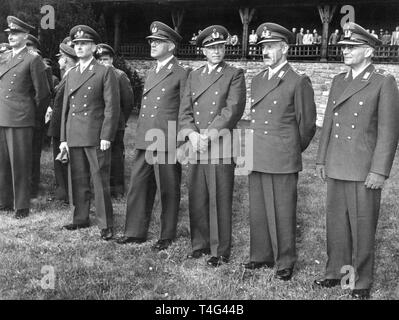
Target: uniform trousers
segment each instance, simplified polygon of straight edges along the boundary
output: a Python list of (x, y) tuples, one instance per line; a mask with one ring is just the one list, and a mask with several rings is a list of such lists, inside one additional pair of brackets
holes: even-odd
[(60, 139), (57, 137), (52, 137), (53, 152), (54, 170), (56, 186), (56, 195), (57, 199), (68, 199), (68, 164), (65, 164), (58, 160), (56, 158), (60, 151), (59, 147), (60, 145)]
[(115, 138), (112, 144), (111, 148), (111, 167), (110, 182), (111, 194), (124, 194), (125, 190), (124, 181), (124, 165), (125, 155), (124, 140), (124, 136), (125, 130), (118, 130), (115, 136)]
[[(232, 214), (232, 208), (234, 181), (234, 173), (235, 165), (231, 158), (230, 163), (220, 164), (189, 164), (189, 205), (190, 227), (192, 250), (206, 249), (210, 248), (212, 256), (224, 256), (229, 257), (231, 252)], [(218, 159), (221, 161), (227, 159)]]
[(71, 184), (70, 201), (73, 206), (73, 224), (82, 224), (89, 223), (89, 215), (91, 194), (90, 177), (93, 183), (95, 207), (98, 224), (101, 229), (110, 228), (113, 226), (113, 211), (110, 193), (109, 183), (111, 155), (111, 148), (105, 151), (101, 151), (99, 146), (95, 147), (70, 147), (69, 152), (70, 186)]
[(160, 239), (175, 239), (176, 233), (180, 200), (181, 165), (172, 161), (167, 161), (168, 157), (168, 152), (149, 152), (145, 150), (135, 149), (135, 156), (132, 167), (130, 182), (127, 199), (125, 234), (128, 237), (136, 237), (146, 239), (151, 218), (156, 191), (158, 189), (160, 193), (161, 209), (161, 228)]
[(15, 210), (30, 208), (30, 199), (32, 155), (32, 141), (33, 127), (0, 127), (0, 195), (0, 204), (12, 207), (13, 205)]
[(294, 267), (296, 260), (296, 223), (297, 191), (298, 173), (282, 174), (272, 174), (253, 171), (249, 176), (250, 227), (250, 261), (259, 262), (275, 262), (279, 270)]
[(326, 268), (326, 279), (340, 279), (343, 275), (340, 270), (344, 266), (353, 266), (355, 273), (355, 289), (367, 289), (371, 287), (373, 276), (375, 235), (376, 231), (379, 213), (381, 194), (381, 189), (369, 189), (364, 186), (364, 181), (346, 181), (328, 178), (327, 185), (326, 223), (327, 227), (327, 252), (328, 258)]
[(31, 187), (31, 196), (36, 197), (38, 193), (40, 180), (40, 161), (42, 149), (44, 129), (42, 125), (41, 127), (36, 127), (33, 129), (32, 146), (32, 164)]

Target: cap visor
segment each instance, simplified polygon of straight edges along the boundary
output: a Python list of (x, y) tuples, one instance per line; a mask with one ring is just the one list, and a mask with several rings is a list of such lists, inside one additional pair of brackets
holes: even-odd
[(267, 39), (259, 40), (261, 41), (257, 42), (257, 45), (259, 45), (263, 43), (278, 42), (288, 42), (284, 39), (272, 38), (274, 39)]
[(208, 43), (202, 46), (204, 47), (208, 47), (219, 44), (224, 44), (228, 41), (224, 40), (220, 40), (216, 41), (213, 42), (209, 43)]
[(348, 40), (341, 40), (343, 41), (339, 41), (338, 44), (343, 45), (343, 44), (354, 45), (364, 45), (368, 43), (358, 42), (360, 41)]
[(83, 41), (87, 41), (96, 42), (92, 39), (84, 38), (78, 38), (80, 39), (75, 39), (71, 41), (74, 42)]
[(170, 39), (165, 37), (154, 35), (149, 35), (151, 36), (147, 36), (146, 39), (153, 39), (164, 40), (167, 41), (165, 40), (173, 41)]

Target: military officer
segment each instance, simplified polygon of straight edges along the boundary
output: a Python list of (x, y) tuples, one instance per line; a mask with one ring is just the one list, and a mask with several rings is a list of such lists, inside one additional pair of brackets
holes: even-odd
[(374, 47), (380, 44), (379, 40), (355, 23), (348, 23), (343, 27), (344, 39), (340, 42), (345, 64), (350, 67), (347, 72), (339, 74), (333, 79), (321, 134), (317, 158), (317, 173), (327, 184), (326, 216), (327, 238), (327, 261), (324, 279), (315, 280), (315, 284), (322, 287), (331, 287), (341, 284), (341, 268), (346, 266), (355, 277), (349, 284), (354, 298), (369, 299), (373, 275), (375, 235), (379, 213), (381, 190), (390, 173), (397, 146), (399, 133), (399, 94), (395, 78), (384, 70), (375, 68), (372, 63)]
[(180, 107), (180, 140), (188, 140), (181, 148), (188, 145), (192, 150), (189, 162), (189, 207), (191, 238), (193, 251), (187, 258), (199, 258), (206, 254), (212, 254), (207, 265), (216, 267), (229, 261), (231, 251), (232, 203), (235, 165), (233, 159), (235, 147), (233, 148), (236, 136), (233, 132), (244, 111), (246, 96), (246, 88), (243, 70), (231, 66), (224, 62), (225, 46), (228, 32), (225, 27), (218, 25), (212, 25), (203, 30), (197, 39), (197, 46), (201, 48), (208, 61), (200, 68), (191, 72), (187, 81), (185, 94)]
[(0, 189), (0, 205), (4, 208), (10, 209), (15, 208), (15, 218), (22, 218), (28, 216), (30, 204), (31, 164), (32, 154), (32, 136), (38, 114), (42, 113), (45, 109), (49, 100), (50, 93), (45, 71), (45, 67), (39, 56), (32, 53), (27, 49), (26, 45), (28, 34), (35, 28), (13, 16), (7, 16), (8, 29), (4, 30), (8, 33), (8, 39), (12, 50), (0, 54), (0, 181), (2, 181)]
[(250, 261), (244, 265), (248, 269), (254, 269), (266, 266), (270, 268), (277, 264), (276, 278), (287, 281), (291, 279), (296, 259), (296, 248), (295, 244), (297, 193), (298, 172), (302, 170), (302, 163), (301, 154), (308, 146), (315, 133), (316, 110), (312, 85), (308, 76), (296, 72), (287, 61), (287, 54), (293, 35), (289, 30), (275, 23), (263, 23), (257, 28), (258, 44), (262, 46), (263, 61), (267, 67), (252, 79), (251, 92), (251, 121), (250, 126), (253, 136), (253, 169), (249, 176), (250, 224)]
[(48, 130), (48, 136), (52, 137), (53, 154), (54, 164), (54, 170), (56, 186), (55, 197), (58, 200), (68, 201), (68, 164), (59, 162), (56, 158), (59, 153), (62, 110), (66, 79), (66, 75), (71, 69), (75, 67), (78, 60), (74, 49), (66, 44), (62, 43), (59, 46), (58, 62), (63, 75), (63, 76), (60, 82), (55, 88), (55, 93), (52, 108), (52, 112)]
[(111, 196), (118, 198), (123, 197), (125, 192), (124, 177), (124, 161), (125, 157), (124, 138), (125, 128), (133, 107), (134, 100), (132, 87), (129, 79), (125, 72), (112, 66), (115, 53), (112, 47), (106, 44), (98, 44), (96, 54), (97, 59), (101, 64), (112, 67), (115, 72), (116, 77), (118, 81), (121, 101), (120, 102), (120, 109), (121, 109), (118, 129), (115, 138), (111, 147), (111, 165), (110, 184)]
[[(44, 135), (45, 118), (45, 114), (46, 108), (43, 112), (37, 115), (36, 120), (36, 124), (32, 138), (32, 168), (31, 191), (31, 197), (33, 198), (37, 197), (39, 191), (40, 175), (41, 170), (40, 161)], [(28, 33), (27, 44), (28, 49), (37, 54), (42, 58), (42, 54), (40, 50), (41, 45), (39, 39), (32, 35)], [(50, 89), (52, 95), (54, 90), (52, 70), (48, 65), (44, 63)], [(47, 108), (50, 104), (50, 98), (47, 102)]]
[[(177, 123), (180, 103), (185, 87), (188, 71), (181, 66), (173, 54), (177, 45), (182, 39), (180, 35), (167, 25), (156, 20), (150, 25), (151, 35), (147, 36), (151, 49), (151, 57), (156, 59), (156, 64), (148, 73), (144, 86), (141, 110), (137, 125), (135, 141), (135, 158), (133, 163), (127, 201), (125, 235), (118, 243), (140, 243), (146, 241), (156, 190), (158, 189), (160, 195), (161, 211), (161, 228), (159, 240), (153, 245), (153, 250), (164, 250), (168, 248), (176, 236), (180, 198), (181, 165), (175, 161)], [(153, 144), (151, 136), (157, 133), (161, 134)]]
[(110, 196), (109, 183), (111, 152), (110, 148), (118, 126), (120, 108), (119, 103), (120, 99), (118, 85), (115, 74), (111, 68), (99, 64), (93, 57), (99, 37), (96, 31), (85, 25), (77, 25), (71, 29), (70, 35), (75, 44), (74, 49), (79, 61), (78, 65), (69, 71), (66, 77), (65, 89), (61, 122), (60, 151), (65, 149), (69, 152), (70, 173), (71, 177), (70, 200), (73, 205), (73, 223), (63, 226), (68, 230), (74, 230), (89, 227), (89, 214), (91, 193), (90, 188), (90, 177), (93, 181), (96, 214), (101, 233), (101, 239), (110, 240), (113, 235), (113, 210)]

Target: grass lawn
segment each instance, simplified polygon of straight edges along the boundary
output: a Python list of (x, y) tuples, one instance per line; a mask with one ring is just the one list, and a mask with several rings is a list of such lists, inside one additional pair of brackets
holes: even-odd
[[(233, 244), (231, 262), (216, 269), (205, 266), (206, 258), (192, 261), (185, 258), (187, 253), (191, 252), (187, 194), (187, 167), (183, 171), (182, 196), (177, 239), (167, 251), (156, 253), (151, 250), (152, 245), (159, 237), (159, 205), (155, 208), (147, 242), (140, 245), (118, 245), (113, 241), (105, 242), (100, 239), (94, 216), (91, 216), (92, 228), (75, 231), (65, 231), (60, 227), (72, 221), (70, 209), (60, 202), (47, 200), (54, 190), (53, 174), (50, 150), (44, 151), (42, 157), (42, 182), (45, 188), (44, 193), (33, 205), (32, 213), (27, 219), (15, 220), (12, 212), (0, 212), (0, 299), (202, 299), (350, 299), (349, 292), (338, 289), (312, 289), (312, 281), (323, 274), (326, 259), (325, 218), (324, 205), (327, 187), (319, 181), (314, 172), (319, 131), (304, 156), (304, 168), (299, 177), (297, 240), (298, 261), (292, 281), (283, 282), (274, 278), (274, 270), (265, 269), (253, 271), (245, 271), (241, 264), (247, 261), (249, 256), (248, 190), (246, 176), (236, 176), (233, 209)], [(396, 158), (391, 177), (384, 189), (377, 234), (375, 275), (372, 299), (399, 299), (399, 217), (398, 213), (399, 175), (399, 164)], [(125, 138), (127, 147), (126, 164), (126, 180), (128, 184), (132, 157), (135, 121), (132, 117)], [(116, 236), (122, 236), (125, 216), (125, 199), (114, 202)], [(55, 271), (55, 289), (43, 289), (41, 283), (43, 266), (53, 266)]]

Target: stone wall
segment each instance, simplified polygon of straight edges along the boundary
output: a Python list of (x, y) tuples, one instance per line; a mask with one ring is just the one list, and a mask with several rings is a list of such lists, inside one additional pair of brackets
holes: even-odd
[[(311, 78), (315, 94), (315, 100), (317, 108), (317, 125), (322, 126), (323, 117), (328, 97), (329, 90), (333, 77), (337, 74), (346, 70), (347, 70), (347, 67), (341, 63), (299, 62), (290, 62), (294, 69), (301, 73), (305, 73)], [(247, 85), (247, 103), (245, 112), (243, 118), (247, 120), (249, 113), (249, 105), (250, 87), (252, 78), (264, 68), (263, 62), (259, 61), (228, 61), (228, 63), (240, 68), (244, 69)], [(154, 62), (150, 60), (129, 60), (128, 62), (132, 68), (136, 69), (140, 76), (145, 77), (148, 69), (152, 66)], [(397, 80), (399, 78), (399, 65), (395, 65), (383, 64), (385, 65), (376, 64), (376, 68), (382, 68), (393, 74)], [(196, 68), (204, 64), (204, 61), (198, 61), (182, 60), (181, 63), (192, 68)]]

